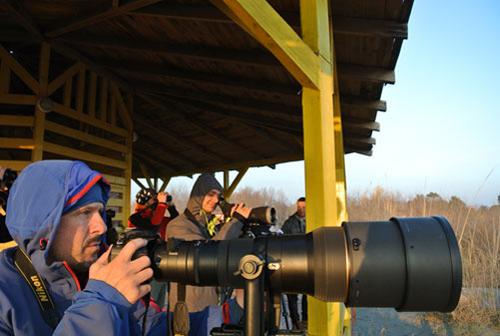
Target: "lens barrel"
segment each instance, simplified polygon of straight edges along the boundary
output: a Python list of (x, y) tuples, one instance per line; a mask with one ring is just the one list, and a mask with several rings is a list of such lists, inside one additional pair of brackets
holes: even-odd
[(350, 307), (393, 307), (400, 311), (434, 311), (449, 312), (455, 308), (460, 297), (462, 282), (461, 258), (458, 244), (450, 224), (444, 217), (426, 217), (422, 218), (393, 218), (388, 221), (370, 222), (346, 222), (340, 227), (323, 227), (304, 235), (274, 236), (252, 239), (200, 242), (178, 242), (174, 248), (157, 248), (154, 254), (155, 266), (155, 277), (160, 281), (169, 281), (200, 286), (226, 286), (244, 288), (244, 280), (239, 274), (239, 263), (241, 258), (249, 254), (258, 255), (265, 263), (265, 287), (276, 293), (305, 293), (324, 301), (343, 302)]

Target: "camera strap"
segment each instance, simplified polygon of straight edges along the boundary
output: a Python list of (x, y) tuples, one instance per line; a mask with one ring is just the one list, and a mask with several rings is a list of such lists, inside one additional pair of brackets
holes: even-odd
[(46, 323), (53, 329), (55, 329), (59, 322), (60, 318), (53, 301), (41, 276), (37, 272), (32, 264), (31, 260), (21, 248), (17, 247), (14, 254), (14, 263), (18, 271), (23, 277), (32, 290), (35, 297), (39, 304), (42, 316)]
[(210, 238), (210, 235), (208, 231), (206, 226), (199, 223), (193, 214), (186, 208), (184, 212), (184, 215), (194, 224), (201, 230), (204, 236), (208, 239)]

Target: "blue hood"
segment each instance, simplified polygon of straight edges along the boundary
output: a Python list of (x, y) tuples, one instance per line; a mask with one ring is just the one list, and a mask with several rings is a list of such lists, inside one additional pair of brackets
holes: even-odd
[(47, 160), (33, 163), (25, 168), (16, 180), (10, 191), (7, 208), (6, 225), (11, 235), (20, 247), (24, 249), (29, 255), (40, 249), (40, 239), (48, 239), (48, 244), (45, 253), (45, 259), (60, 221), (63, 210), (74, 204), (96, 183), (100, 183), (104, 191), (104, 201), (107, 202), (109, 195), (109, 186), (103, 179), (101, 174), (89, 168), (85, 163), (78, 161), (56, 160)]

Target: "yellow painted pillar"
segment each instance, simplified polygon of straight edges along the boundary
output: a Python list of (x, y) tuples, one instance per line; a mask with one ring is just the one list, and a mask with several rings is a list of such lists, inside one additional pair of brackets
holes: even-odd
[[(329, 0), (301, 0), (301, 15), (302, 37), (305, 43), (319, 56), (318, 77), (318, 89), (303, 87), (302, 103), (303, 107), (304, 149), (307, 208), (307, 230), (310, 231), (322, 226), (335, 226), (341, 223), (339, 213), (345, 213), (345, 192), (341, 192), (344, 179), (339, 179), (343, 174), (343, 150), (341, 140), (341, 132), (334, 136), (336, 128), (341, 131), (333, 121), (340, 122), (340, 110), (337, 105), (337, 115), (334, 120), (334, 93), (338, 103), (338, 90), (334, 92), (334, 64), (331, 33), (330, 29)], [(343, 324), (345, 308), (342, 303), (326, 303), (308, 296), (308, 335), (341, 335), (343, 331)]]
[[(43, 159), (43, 147), (45, 127), (45, 113), (36, 106), (35, 108), (34, 137), (34, 146), (32, 153), (31, 159), (34, 163), (34, 161), (38, 161)], [(50, 53), (50, 46), (47, 42), (42, 42), (41, 45), (40, 57), (39, 66), (39, 80), (40, 88), (39, 90), (38, 99), (48, 97), (48, 79), (49, 75)]]

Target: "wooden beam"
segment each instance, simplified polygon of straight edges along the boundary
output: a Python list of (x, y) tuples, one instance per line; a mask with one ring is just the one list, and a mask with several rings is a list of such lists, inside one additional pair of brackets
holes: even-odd
[(141, 183), (143, 182), (140, 182), (138, 178), (132, 178), (133, 181), (142, 189), (146, 189), (146, 187)]
[(96, 113), (96, 103), (97, 83), (97, 75), (95, 72), (91, 71), (90, 82), (89, 86), (88, 99), (87, 105), (88, 107), (88, 112), (89, 116), (94, 117), (95, 117)]
[(50, 96), (53, 92), (54, 92), (60, 87), (69, 81), (74, 76), (83, 68), (83, 64), (79, 62), (77, 62), (77, 63), (70, 67), (60, 75), (56, 78), (52, 80), (48, 86), (48, 92)]
[(380, 123), (373, 121), (366, 121), (357, 119), (347, 118), (342, 118), (342, 126), (346, 128), (360, 129), (374, 131), (380, 131)]
[(53, 112), (60, 114), (67, 117), (87, 124), (93, 127), (99, 128), (123, 137), (126, 137), (128, 134), (127, 130), (114, 126), (113, 126), (98, 119), (91, 117), (87, 115), (79, 114), (75, 113), (75, 110), (65, 106), (58, 103), (54, 103)]
[(6, 115), (0, 115), (0, 125), (5, 126), (27, 127), (33, 127), (34, 123), (34, 117), (30, 116), (7, 115)]
[(112, 150), (117, 151), (125, 154), (128, 150), (126, 146), (121, 144), (104, 139), (87, 133), (49, 121), (46, 120), (45, 129), (52, 132), (89, 143)]
[(38, 26), (28, 13), (23, 6), (23, 3), (15, 0), (4, 0), (3, 3), (14, 19), (17, 22), (27, 30), (30, 34), (34, 35), (41, 40), (42, 35)]
[[(259, 154), (247, 147), (247, 145), (242, 143), (238, 141), (229, 140), (219, 134), (219, 132), (211, 128), (211, 127), (196, 120), (192, 117), (187, 116), (186, 113), (180, 112), (184, 109), (176, 106), (177, 102), (171, 100), (167, 101), (168, 104), (161, 100), (145, 95), (140, 95), (142, 98), (155, 107), (161, 110), (170, 114), (174, 114), (178, 118), (187, 122), (192, 125), (201, 132), (202, 132), (222, 143), (228, 146), (236, 147), (241, 148), (245, 148), (246, 151), (255, 155)], [(165, 107), (168, 106), (169, 108)]]
[(83, 67), (79, 69), (77, 85), (76, 106), (76, 111), (79, 113), (83, 113), (83, 109), (85, 97), (85, 86), (86, 80), (85, 82), (86, 71), (84, 67)]
[(19, 171), (23, 169), (30, 164), (31, 164), (31, 161), (27, 161), (11, 160), (0, 160), (0, 167), (5, 167), (10, 168), (14, 170)]
[(101, 77), (100, 88), (100, 96), (99, 94), (100, 102), (99, 112), (100, 111), (99, 117), (103, 122), (107, 122), (108, 108), (108, 95), (109, 97), (108, 90), (109, 82), (107, 77)]
[(189, 81), (198, 84), (206, 84), (219, 87), (228, 88), (240, 88), (246, 90), (267, 93), (278, 94), (288, 96), (297, 96), (299, 89), (296, 85), (289, 84), (289, 85), (267, 80), (263, 81), (258, 81), (247, 78), (239, 77), (231, 77), (222, 75), (206, 73), (194, 72), (176, 69), (160, 64), (155, 65), (142, 63), (135, 63), (117, 60), (102, 59), (95, 61), (111, 70), (123, 73), (129, 73), (142, 75), (146, 75), (152, 77), (166, 77), (174, 80)]
[(229, 187), (224, 193), (224, 196), (228, 198), (233, 194), (236, 188), (241, 181), (244, 176), (248, 170), (250, 168), (246, 167), (238, 170), (238, 174)]
[(99, 36), (77, 35), (70, 38), (59, 38), (58, 41), (77, 46), (81, 45), (101, 48), (154, 53), (193, 59), (197, 59), (242, 65), (259, 66), (270, 66), (277, 67), (281, 66), (277, 60), (269, 53), (258, 50), (249, 50), (241, 51), (233, 49), (222, 48), (218, 48), (210, 46), (179, 44), (166, 43), (162, 41), (153, 41), (135, 40), (124, 38), (117, 39), (104, 36)]
[(302, 160), (303, 158), (302, 153), (295, 153), (272, 158), (262, 159), (247, 160), (236, 163), (232, 163), (224, 164), (219, 162), (215, 164), (203, 165), (198, 165), (196, 168), (183, 170), (176, 170), (172, 176), (178, 176), (191, 175), (196, 173), (207, 172), (218, 172), (225, 169), (236, 170), (240, 169), (241, 166), (248, 167), (255, 167), (266, 166), (281, 163)]
[(149, 170), (144, 163), (140, 162), (139, 161), (139, 166), (143, 175), (143, 177), (148, 185), (149, 188), (154, 189), (155, 189), (152, 182), (151, 176), (149, 172)]
[(86, 27), (112, 18), (121, 15), (125, 14), (130, 11), (133, 11), (152, 4), (159, 2), (159, 0), (138, 0), (134, 1), (126, 1), (122, 6), (114, 6), (112, 5), (106, 9), (97, 11), (91, 14), (75, 18), (70, 22), (63, 25), (55, 29), (48, 31), (45, 36), (52, 38), (77, 30), (79, 30)]
[(205, 155), (205, 156), (225, 162), (230, 161), (225, 155), (216, 152), (212, 150), (204, 145), (199, 144), (191, 140), (172, 130), (164, 131), (155, 126), (149, 121), (142, 119), (135, 122), (143, 128), (144, 128), (160, 134), (164, 140), (168, 139), (179, 144), (184, 147), (186, 146), (199, 151)]
[(162, 184), (158, 191), (160, 192), (164, 192), (169, 183), (171, 179), (171, 177), (165, 177), (163, 178), (162, 179)]
[[(35, 121), (34, 126), (33, 137), (34, 147), (31, 154), (31, 161), (35, 162), (43, 159), (45, 128), (45, 112), (40, 109), (37, 104), (34, 113)], [(45, 42), (42, 42), (40, 47), (39, 70), (39, 93), (40, 97), (48, 97), (48, 84), (50, 60), (51, 49), (49, 44)]]
[(34, 140), (31, 138), (16, 138), (0, 137), (0, 148), (24, 149), (31, 150), (34, 148)]
[(387, 108), (386, 102), (382, 100), (372, 100), (362, 99), (358, 97), (348, 96), (340, 96), (341, 106), (341, 111), (347, 108), (366, 109), (381, 111), (386, 112)]
[[(163, 2), (151, 6), (145, 7), (136, 11), (128, 13), (128, 15), (135, 16), (144, 16), (157, 17), (169, 19), (193, 21), (199, 21), (213, 23), (220, 23), (232, 25), (236, 23), (214, 7), (203, 5), (196, 6), (192, 5), (188, 6), (178, 5)], [(395, 21), (372, 19), (364, 19), (340, 16), (333, 13), (334, 34), (343, 35), (366, 36), (375, 36), (382, 37), (407, 39), (407, 24)], [(300, 27), (300, 14), (296, 11), (281, 11), (280, 9), (279, 14), (297, 31)]]
[(72, 77), (68, 79), (64, 85), (63, 96), (63, 105), (66, 107), (71, 108), (72, 98), (72, 91), (73, 77)]
[(223, 11), (228, 11), (241, 20), (247, 30), (282, 63), (301, 85), (312, 88), (318, 88), (319, 74), (314, 70), (318, 65), (320, 61), (311, 49), (297, 34), (288, 24), (269, 4), (266, 0), (211, 0), (211, 2)]
[(108, 166), (122, 169), (126, 169), (126, 163), (123, 161), (108, 158), (108, 157), (90, 153), (85, 151), (78, 150), (71, 148), (55, 144), (48, 142), (44, 142), (44, 151), (50, 152), (56, 154), (66, 156), (72, 158), (93, 162)]
[(0, 58), (0, 95), (8, 93), (10, 89), (10, 69), (7, 65), (5, 61), (4, 63)]
[(118, 111), (122, 120), (123, 123), (127, 129), (131, 130), (133, 127), (133, 122), (131, 113), (126, 105), (124, 101), (121, 93), (117, 86), (113, 83), (111, 83), (111, 89), (114, 96), (118, 105)]
[(393, 70), (377, 67), (359, 65), (347, 64), (338, 64), (338, 74), (339, 78), (344, 79), (354, 79), (358, 80), (378, 82), (382, 83), (395, 84), (395, 74)]
[(35, 95), (31, 95), (13, 94), (2, 94), (4, 95), (0, 95), (0, 103), (6, 104), (21, 105), (35, 105), (38, 99), (39, 98)]
[(0, 46), (0, 58), (5, 64), (9, 66), (12, 71), (16, 73), (17, 76), (37, 95), (39, 91), (39, 84), (37, 80), (12, 56), (1, 44)]

